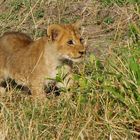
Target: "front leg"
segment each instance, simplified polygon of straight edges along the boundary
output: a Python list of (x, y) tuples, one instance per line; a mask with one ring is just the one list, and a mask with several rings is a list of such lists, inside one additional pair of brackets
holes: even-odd
[(48, 85), (44, 85), (44, 90), (47, 95), (50, 95), (52, 92), (55, 96), (59, 96), (61, 91), (56, 85), (56, 82), (50, 82), (52, 83), (48, 83)]
[(53, 71), (52, 72), (49, 77), (49, 78), (44, 81), (44, 89), (47, 94), (52, 93), (56, 94), (55, 95), (55, 96), (59, 96), (61, 91), (62, 91), (63, 87), (64, 88), (70, 89), (73, 85), (73, 77), (72, 73), (71, 68), (69, 65), (65, 65), (63, 66), (58, 68)]
[(43, 87), (44, 87), (43, 83), (44, 82), (39, 80), (35, 79), (37, 80), (31, 80), (31, 83), (28, 85), (31, 91), (31, 96), (34, 98), (40, 99), (45, 98), (46, 98), (46, 97)]
[[(73, 74), (70, 66), (69, 65), (65, 65), (59, 69), (58, 70), (58, 75), (60, 78), (57, 78), (59, 79), (61, 79), (61, 81), (58, 81), (56, 85), (60, 88), (65, 88), (70, 89), (73, 85), (74, 81), (73, 83)], [(57, 79), (56, 77), (56, 81)]]

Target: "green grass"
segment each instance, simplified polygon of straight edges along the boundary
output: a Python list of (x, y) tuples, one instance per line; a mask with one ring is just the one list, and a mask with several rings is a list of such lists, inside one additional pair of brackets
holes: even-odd
[[(118, 140), (124, 139), (129, 140), (136, 140), (140, 135), (140, 60), (140, 47), (139, 36), (140, 38), (139, 17), (140, 14), (137, 1), (133, 1), (135, 5), (126, 4), (126, 1), (122, 0), (116, 1), (117, 0), (112, 1), (106, 0), (101, 2), (93, 1), (93, 3), (87, 3), (87, 5), (81, 0), (74, 0), (70, 1), (66, 0), (62, 1), (54, 1), (34, 0), (30, 2), (27, 0), (14, 0), (10, 1), (5, 1), (0, 7), (2, 10), (0, 14), (0, 33), (11, 30), (16, 30), (28, 33), (34, 38), (37, 38), (45, 34), (47, 26), (52, 23), (69, 23), (83, 17), (81, 13), (85, 10), (84, 15), (84, 23), (85, 31), (89, 28), (90, 32), (84, 32), (84, 37), (88, 39), (90, 50), (89, 54), (81, 66), (75, 65), (74, 73), (75, 85), (70, 91), (64, 90), (59, 97), (50, 96), (47, 101), (43, 103), (39, 101), (33, 102), (30, 97), (16, 92), (9, 92), (0, 97), (0, 139), (17, 140), (66, 140)], [(108, 8), (109, 14), (103, 15), (98, 15), (101, 10), (104, 14), (105, 4), (110, 5), (111, 2), (112, 6)], [(102, 52), (101, 55), (95, 53), (96, 47), (97, 45)], [(127, 18), (133, 13), (137, 17), (128, 21)], [(110, 47), (103, 48), (107, 45), (100, 46), (98, 43), (106, 42)], [(95, 27), (100, 29), (93, 35), (89, 34), (95, 31)], [(96, 24), (96, 20), (102, 19), (99, 26)], [(122, 11), (129, 10), (126, 16)], [(79, 8), (80, 10), (73, 13), (72, 11)], [(58, 80), (62, 80), (58, 74)], [(81, 10), (81, 5), (83, 6)]]
[(107, 6), (108, 5), (116, 4), (120, 6), (122, 6), (128, 4), (139, 4), (140, 3), (139, 0), (101, 0), (101, 2)]

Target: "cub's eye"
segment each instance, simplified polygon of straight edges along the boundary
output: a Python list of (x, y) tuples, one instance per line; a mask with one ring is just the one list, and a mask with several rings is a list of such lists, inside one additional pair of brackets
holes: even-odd
[(67, 44), (72, 45), (74, 44), (73, 40), (69, 40), (67, 43)]
[(80, 41), (82, 44), (84, 40), (81, 36)]

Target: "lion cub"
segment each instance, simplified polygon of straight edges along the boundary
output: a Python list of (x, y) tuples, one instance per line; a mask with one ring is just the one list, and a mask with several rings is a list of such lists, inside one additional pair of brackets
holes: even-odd
[(43, 97), (45, 96), (43, 88), (45, 84), (46, 85), (51, 81), (48, 79), (55, 79), (56, 77), (57, 72), (57, 68), (62, 65), (64, 65), (67, 67), (68, 73), (71, 73), (72, 63), (81, 61), (85, 53), (86, 49), (82, 41), (82, 39), (79, 32), (79, 26), (76, 22), (75, 24), (70, 24), (64, 25), (54, 24), (49, 26), (47, 30), (47, 36), (46, 36), (34, 41), (29, 37), (26, 35), (22, 33), (10, 32), (12, 33), (5, 33), (0, 39), (0, 82), (8, 77), (9, 77), (29, 87), (31, 91), (33, 97)]

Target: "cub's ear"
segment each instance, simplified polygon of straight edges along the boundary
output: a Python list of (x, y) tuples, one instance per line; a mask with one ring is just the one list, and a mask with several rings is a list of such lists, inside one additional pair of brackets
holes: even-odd
[(82, 23), (83, 21), (82, 20), (78, 20), (74, 23), (73, 24), (74, 28), (78, 30), (81, 30)]
[(52, 24), (54, 25), (50, 25), (47, 30), (47, 35), (49, 36), (52, 41), (54, 41), (58, 40), (61, 35), (61, 30), (62, 30), (61, 26), (57, 24)]

